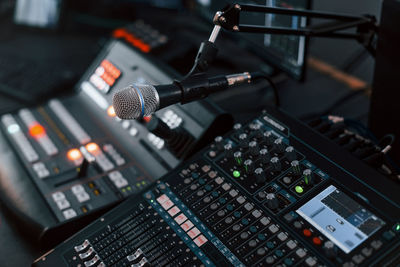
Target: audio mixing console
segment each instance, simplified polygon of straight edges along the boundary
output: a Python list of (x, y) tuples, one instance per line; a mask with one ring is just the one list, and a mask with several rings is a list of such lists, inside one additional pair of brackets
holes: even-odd
[(154, 183), (144, 193), (130, 198), (37, 260), (33, 266), (266, 266), (398, 266), (400, 262), (400, 198), (397, 184), (387, 179), (321, 135), (278, 111), (270, 109), (246, 125), (235, 124), (233, 131), (224, 137), (217, 137), (213, 143), (170, 173)]
[(33, 233), (44, 242), (58, 242), (87, 223), (101, 211), (117, 203), (128, 196), (137, 193), (153, 181), (178, 165), (181, 160), (203, 144), (210, 142), (217, 135), (209, 129), (225, 132), (231, 127), (232, 121), (231, 117), (223, 113), (215, 105), (205, 101), (184, 106), (175, 105), (157, 112), (155, 116), (173, 131), (177, 132), (186, 138), (184, 145), (178, 148), (149, 131), (144, 122), (122, 121), (116, 117), (111, 104), (112, 95), (116, 90), (121, 89), (134, 82), (156, 84), (171, 82), (173, 74), (162, 69), (146, 56), (120, 41), (113, 40), (109, 43), (77, 85), (77, 94), (69, 97), (53, 99), (37, 107), (27, 108), (0, 117), (0, 123), (2, 131), (0, 138), (0, 177), (1, 198), (14, 213), (25, 222), (23, 228)]

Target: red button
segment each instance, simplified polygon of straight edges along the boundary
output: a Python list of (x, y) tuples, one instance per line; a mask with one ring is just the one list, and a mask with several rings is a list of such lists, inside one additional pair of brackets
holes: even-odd
[(314, 237), (313, 239), (313, 243), (316, 245), (321, 245), (321, 239), (317, 237)]
[(304, 236), (309, 237), (312, 235), (311, 231), (308, 229), (304, 229), (303, 232)]

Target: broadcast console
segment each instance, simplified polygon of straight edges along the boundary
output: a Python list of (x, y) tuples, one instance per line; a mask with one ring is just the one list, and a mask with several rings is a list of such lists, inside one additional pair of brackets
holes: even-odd
[(398, 266), (400, 262), (400, 198), (397, 184), (378, 173), (326, 138), (280, 111), (269, 109), (246, 125), (236, 124), (231, 132), (223, 137), (216, 137), (214, 142), (170, 173), (152, 184), (142, 193), (132, 197), (35, 261), (33, 266), (238, 266)]
[(142, 53), (121, 41), (112, 40), (104, 49), (77, 85), (77, 95), (58, 99), (52, 99), (40, 106), (24, 108), (14, 113), (5, 114), (0, 117), (1, 130), (0, 143), (1, 173), (0, 177), (1, 198), (8, 207), (25, 223), (23, 227), (44, 243), (57, 243), (86, 224), (101, 212), (127, 197), (140, 191), (149, 184), (169, 171), (192, 153), (212, 140), (217, 135), (226, 132), (232, 125), (232, 118), (210, 102), (204, 101), (183, 106), (174, 105), (157, 113), (153, 118), (161, 121), (169, 133), (177, 134), (186, 140), (181, 144), (171, 143), (152, 133), (146, 125), (146, 121), (122, 121), (116, 117), (111, 104), (112, 93), (134, 82), (158, 84), (171, 82), (174, 74), (165, 70)]

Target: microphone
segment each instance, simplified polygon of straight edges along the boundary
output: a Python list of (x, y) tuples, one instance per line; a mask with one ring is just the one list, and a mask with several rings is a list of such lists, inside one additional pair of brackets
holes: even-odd
[(182, 81), (175, 81), (171, 84), (163, 85), (133, 84), (115, 93), (112, 100), (115, 113), (121, 119), (136, 119), (151, 115), (156, 111), (170, 105), (178, 103), (184, 104), (193, 101), (207, 97), (211, 93), (217, 92), (245, 82), (250, 83), (252, 78), (252, 74), (246, 72), (242, 73), (223, 76), (218, 76), (211, 78), (206, 78), (204, 73), (195, 74)]

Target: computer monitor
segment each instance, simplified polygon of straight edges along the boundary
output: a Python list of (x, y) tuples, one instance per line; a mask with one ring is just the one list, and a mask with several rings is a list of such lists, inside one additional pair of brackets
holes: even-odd
[[(236, 38), (243, 40), (246, 47), (256, 53), (273, 66), (287, 73), (294, 78), (300, 80), (304, 78), (305, 66), (305, 58), (307, 47), (307, 38), (298, 36), (262, 34), (256, 33), (241, 33), (232, 35)], [(220, 10), (228, 4), (236, 3), (243, 4), (254, 4), (297, 9), (309, 9), (311, 5), (310, 0), (241, 0), (232, 1), (228, 0), (197, 0), (198, 9), (202, 16), (206, 16), (211, 21), (216, 11)], [(303, 17), (244, 12), (240, 16), (240, 23), (265, 26), (282, 26), (294, 28), (303, 27), (307, 25), (307, 19)]]

